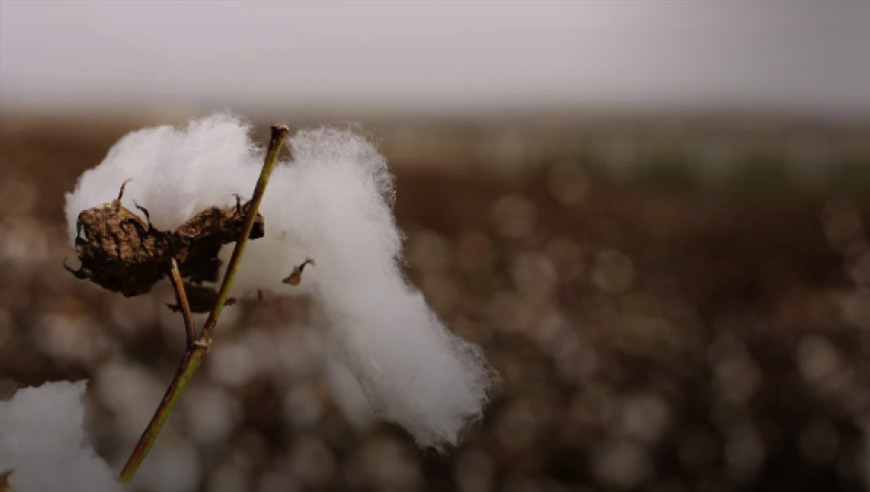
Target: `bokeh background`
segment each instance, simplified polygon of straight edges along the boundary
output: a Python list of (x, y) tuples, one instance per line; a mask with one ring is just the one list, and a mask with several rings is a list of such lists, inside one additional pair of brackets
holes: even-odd
[(73, 278), (60, 265), (71, 253), (63, 222), (63, 195), (123, 134), (150, 124), (180, 124), (215, 110), (234, 110), (256, 122), (263, 142), (269, 124), (355, 124), (379, 143), (397, 178), (396, 217), (406, 235), (407, 273), (452, 331), (482, 346), (503, 380), (481, 422), (469, 428), (461, 445), (444, 454), (417, 449), (402, 430), (384, 423), (362, 428), (347, 418), (324, 382), (324, 321), (306, 299), (268, 299), (227, 309), (212, 351), (133, 485), (140, 491), (455, 490), (464, 492), (866, 490), (870, 482), (870, 8), (861, 4), (704, 2), (523, 3), (25, 2), (0, 0), (0, 398), (44, 381), (90, 379), (88, 428), (99, 453), (119, 470), (158, 402), (184, 350), (181, 320), (164, 306), (173, 296), (167, 286), (129, 300)]

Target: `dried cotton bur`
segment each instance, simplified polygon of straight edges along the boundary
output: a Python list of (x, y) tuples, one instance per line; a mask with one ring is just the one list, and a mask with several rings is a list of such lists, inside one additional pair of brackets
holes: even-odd
[[(89, 280), (104, 288), (131, 297), (146, 293), (169, 271), (170, 260), (175, 259), (179, 267), (193, 312), (210, 312), (218, 295), (213, 288), (199, 285), (203, 282), (216, 282), (220, 266), (218, 254), (223, 245), (236, 241), (241, 233), (247, 206), (242, 206), (237, 194), (235, 207), (223, 208), (211, 207), (193, 216), (172, 232), (159, 230), (150, 223), (150, 215), (146, 208), (136, 205), (145, 216), (145, 221), (120, 203), (129, 180), (122, 184), (117, 198), (111, 202), (102, 204), (83, 211), (76, 218), (75, 251), (82, 265), (76, 270), (63, 265), (78, 278)], [(264, 218), (258, 213), (248, 239), (257, 239), (264, 236)], [(178, 306), (173, 305), (169, 307), (177, 310)]]
[[(478, 348), (451, 334), (428, 307), (422, 295), (407, 283), (402, 273), (402, 241), (392, 213), (393, 182), (384, 158), (367, 139), (352, 131), (325, 127), (302, 130), (286, 141), (293, 159), (276, 164), (259, 208), (269, 227), (258, 218), (260, 239), (247, 245), (233, 284), (232, 296), (255, 299), (267, 292), (273, 295), (309, 295), (321, 306), (331, 326), (327, 334), (332, 359), (352, 374), (349, 391), (363, 395), (372, 414), (404, 426), (420, 445), (438, 448), (456, 443), (465, 424), (479, 418), (495, 378)], [(234, 194), (250, 193), (247, 187), (257, 179), (263, 151), (250, 141), (250, 126), (231, 114), (218, 114), (194, 121), (184, 128), (160, 127), (133, 132), (117, 142), (100, 165), (82, 175), (75, 191), (67, 196), (67, 219), (82, 266), (78, 275), (129, 296), (145, 292), (166, 273), (169, 260), (175, 258), (186, 281), (198, 286), (188, 290), (192, 299), (204, 294), (197, 289), (227, 267), (217, 261), (228, 257), (225, 243), (233, 241), (245, 207), (225, 203)], [(104, 205), (107, 188), (132, 177), (128, 197), (148, 211), (155, 227), (122, 207), (119, 199)], [(343, 400), (344, 390), (336, 389), (338, 402)], [(73, 236), (80, 228), (86, 237)]]

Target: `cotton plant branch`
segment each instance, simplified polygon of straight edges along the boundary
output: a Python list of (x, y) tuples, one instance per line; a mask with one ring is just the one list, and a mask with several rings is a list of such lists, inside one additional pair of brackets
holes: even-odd
[(129, 484), (152, 447), (176, 403), (188, 384), (193, 375), (205, 359), (212, 341), (213, 333), (223, 308), (227, 303), (230, 288), (236, 275), (241, 258), (257, 217), (257, 213), (280, 150), (289, 132), (289, 128), (284, 124), (277, 124), (271, 127), (271, 137), (264, 164), (261, 171), (251, 200), (246, 210), (244, 224), (235, 245), (215, 303), (199, 336), (194, 339), (192, 335), (195, 331), (185, 293), (175, 260), (171, 260), (171, 278), (185, 322), (189, 342), (184, 356), (163, 398), (120, 474), (120, 479), (123, 485)]
[[(308, 296), (326, 313), (330, 348), (325, 377), (337, 403), (351, 420), (362, 423), (374, 417), (403, 426), (420, 446), (442, 450), (459, 442), (467, 426), (479, 420), (497, 381), (480, 348), (451, 333), (402, 273), (402, 236), (393, 213), (394, 180), (385, 158), (366, 137), (346, 128), (320, 127), (300, 130), (286, 140), (294, 158), (271, 173), (288, 130), (276, 125), (265, 160), (251, 140), (251, 125), (233, 114), (219, 113), (192, 121), (182, 128), (163, 126), (139, 130), (120, 138), (100, 164), (84, 172), (65, 204), (69, 236), (81, 265), (73, 275), (125, 296), (143, 295), (166, 276), (173, 279), (178, 304), (169, 307), (182, 313), (189, 343), (171, 384), (122, 473), (121, 482), (129, 484), (190, 379), (206, 357), (221, 310), (235, 299), (228, 297), (230, 286), (242, 295)], [(110, 188), (130, 178), (139, 214), (123, 206), (123, 189), (116, 198)], [(236, 244), (219, 288), (210, 287), (220, 274), (219, 252), (232, 242)], [(256, 180), (257, 186), (250, 202), (241, 204), (239, 185)], [(238, 198), (235, 206), (202, 208), (233, 194)], [(315, 253), (319, 267), (302, 282), (302, 272)], [(190, 313), (210, 313), (198, 334)], [(269, 218), (269, 234), (258, 209)], [(245, 252), (245, 266), (240, 272), (238, 263)], [(264, 238), (246, 248), (246, 240)], [(264, 199), (266, 183), (271, 191)]]
[(182, 314), (185, 327), (187, 347), (194, 343), (196, 335), (196, 330), (183, 281), (179, 270), (177, 261), (173, 257), (170, 261), (170, 280), (174, 288), (179, 308)]
[(203, 328), (198, 342), (205, 343), (207, 347), (211, 342), (212, 334), (222, 310), (227, 301), (231, 284), (235, 278), (242, 255), (252, 228), (267, 185), (281, 148), (289, 132), (289, 128), (284, 124), (277, 124), (271, 127), (271, 137), (264, 164), (255, 187), (254, 193), (250, 202), (243, 227), (243, 231), (238, 240), (234, 249), (220, 289), (218, 293), (218, 299)]

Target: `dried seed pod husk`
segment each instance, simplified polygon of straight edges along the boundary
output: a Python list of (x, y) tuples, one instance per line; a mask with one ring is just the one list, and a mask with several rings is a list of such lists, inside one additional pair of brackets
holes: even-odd
[(121, 205), (119, 200), (82, 211), (78, 217), (77, 227), (79, 234), (75, 241), (76, 253), (82, 264), (74, 273), (77, 277), (87, 279), (111, 291), (120, 292), (126, 296), (136, 296), (150, 291), (154, 284), (166, 273), (173, 240), (173, 234), (155, 229), (135, 214)]
[[(176, 230), (173, 255), (179, 263), (182, 277), (196, 283), (217, 281), (220, 265), (218, 254), (222, 246), (237, 241), (242, 232), (248, 206), (237, 206), (221, 209), (214, 206), (193, 216)], [(248, 239), (257, 239), (264, 236), (264, 218), (258, 213)]]
[[(116, 200), (83, 211), (78, 215), (75, 251), (82, 264), (78, 270), (68, 269), (79, 278), (89, 280), (102, 287), (129, 297), (146, 293), (168, 272), (170, 259), (175, 258), (178, 263), (182, 278), (195, 284), (217, 281), (220, 267), (219, 253), (222, 246), (236, 241), (242, 233), (249, 204), (222, 208), (212, 207), (196, 214), (172, 232), (159, 230), (122, 205), (119, 196)], [(253, 239), (262, 238), (265, 232), (263, 216), (257, 214), (249, 238)], [(140, 207), (147, 219), (148, 211)]]

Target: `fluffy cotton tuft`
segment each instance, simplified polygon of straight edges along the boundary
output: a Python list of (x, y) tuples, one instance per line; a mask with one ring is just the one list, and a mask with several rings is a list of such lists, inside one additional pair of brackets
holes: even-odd
[[(452, 335), (428, 307), (422, 295), (406, 283), (401, 272), (401, 235), (392, 216), (392, 179), (384, 159), (367, 139), (352, 131), (330, 128), (302, 130), (288, 140), (292, 161), (279, 163), (273, 173), (260, 210), (265, 219), (266, 237), (249, 243), (234, 285), (234, 295), (245, 295), (261, 290), (282, 294), (310, 294), (319, 300), (331, 323), (332, 352), (353, 375), (376, 415), (404, 426), (423, 447), (455, 443), (464, 424), (479, 417), (493, 378), (478, 348)], [(163, 229), (174, 228), (196, 212), (212, 205), (225, 206), (233, 202), (233, 192), (249, 198), (262, 163), (263, 150), (255, 147), (249, 139), (249, 126), (231, 115), (221, 114), (195, 121), (182, 130), (164, 126), (132, 133), (118, 142), (99, 166), (83, 174), (75, 191), (67, 196), (67, 214), (71, 238), (75, 235), (75, 219), (79, 211), (112, 200), (123, 180), (133, 178), (124, 197), (125, 205), (135, 202), (149, 210), (154, 224)], [(299, 287), (280, 283), (305, 258), (313, 258), (317, 265), (306, 268)], [(228, 259), (229, 246), (221, 254)]]
[(71, 241), (75, 239), (75, 222), (80, 211), (116, 199), (122, 182), (130, 180), (121, 203), (129, 209), (135, 211), (134, 203), (149, 209), (153, 224), (160, 229), (174, 229), (196, 212), (211, 206), (224, 206), (234, 203), (233, 192), (251, 193), (252, 187), (246, 182), (258, 172), (258, 151), (247, 135), (248, 125), (232, 115), (221, 113), (208, 118), (192, 122), (181, 131), (170, 126), (153, 127), (133, 132), (125, 136), (112, 147), (100, 165), (83, 173), (74, 192), (66, 195), (66, 211)]
[(86, 385), (84, 381), (74, 383), (66, 382), (47, 383), (39, 387), (19, 389), (10, 401), (0, 402), (0, 471), (13, 470), (8, 482), (16, 492), (48, 492), (77, 490), (98, 492), (119, 491), (123, 490), (110, 469), (87, 442), (82, 426), (84, 415), (82, 400)]

